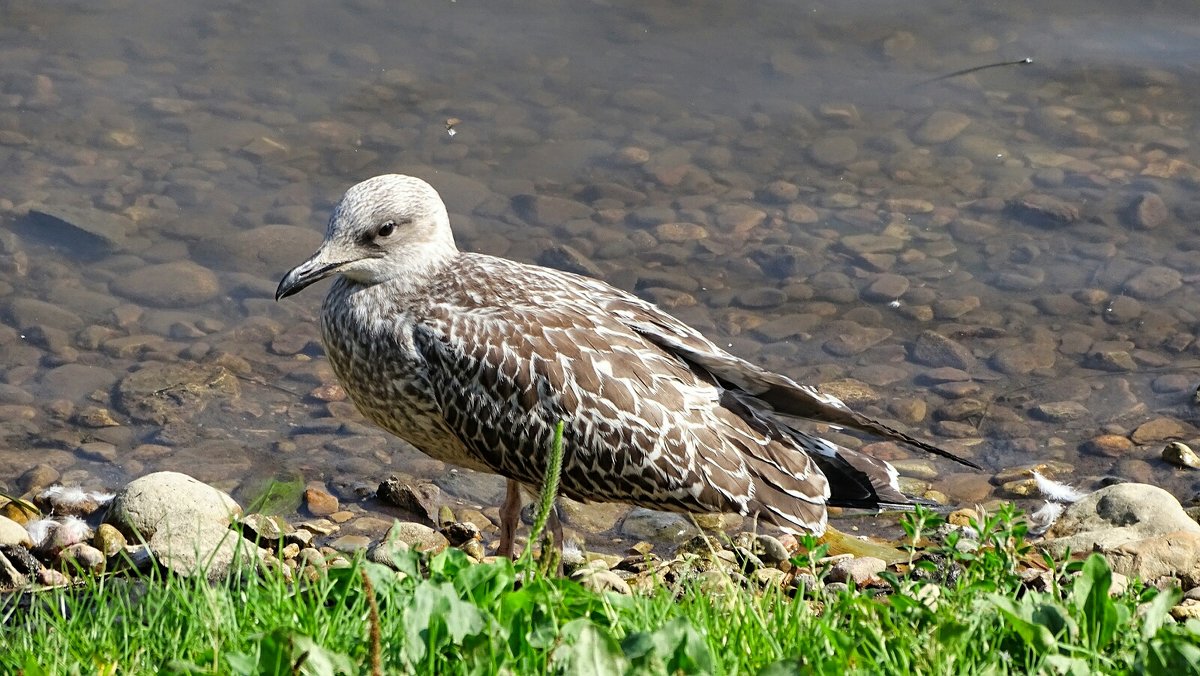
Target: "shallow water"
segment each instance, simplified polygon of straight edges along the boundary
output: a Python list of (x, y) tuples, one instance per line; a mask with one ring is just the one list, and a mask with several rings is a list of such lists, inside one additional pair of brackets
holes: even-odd
[[(331, 204), (348, 185), (373, 174), (398, 171), (422, 175), (443, 192), (463, 248), (556, 265), (568, 260), (666, 307), (735, 352), (807, 382), (834, 384), (860, 408), (970, 455), (994, 471), (1054, 459), (1063, 479), (1089, 486), (1104, 475), (1157, 483), (1188, 499), (1200, 488), (1193, 475), (1159, 460), (1163, 436), (1195, 438), (1199, 259), (1200, 163), (1195, 145), (1200, 26), (1189, 3), (1014, 3), (978, 8), (950, 2), (893, 3), (575, 3), (503, 2), (195, 3), (179, 6), (116, 2), (0, 4), (0, 415), (0, 488), (18, 492), (48, 479), (110, 487), (159, 468), (185, 471), (248, 498), (271, 476), (318, 483), (353, 504), (390, 473), (437, 480), (450, 497), (483, 507), (499, 502), (498, 481), (445, 469), (366, 425), (332, 386), (313, 323), (324, 285), (279, 305), (270, 300), (277, 278), (316, 246)], [(955, 504), (1009, 496), (988, 479), (942, 463), (912, 462), (905, 470)], [(1169, 420), (1133, 435), (1139, 444), (1097, 455), (1086, 443), (1103, 432), (1126, 436), (1160, 416)], [(212, 366), (154, 373), (140, 391), (127, 378), (141, 367), (217, 364), (237, 376), (230, 386)], [(932, 81), (956, 70), (1026, 58), (1034, 61)], [(950, 350), (926, 350), (925, 330), (953, 339)], [(907, 450), (880, 447), (887, 457), (905, 458)], [(528, 193), (570, 201), (512, 199)]]

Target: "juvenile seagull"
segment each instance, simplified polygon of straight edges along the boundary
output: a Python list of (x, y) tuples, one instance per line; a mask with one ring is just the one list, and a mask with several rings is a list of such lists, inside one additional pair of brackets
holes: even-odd
[(679, 512), (731, 512), (758, 517), (791, 532), (825, 532), (828, 505), (876, 508), (910, 503), (897, 486), (897, 472), (887, 463), (795, 429), (793, 419), (804, 418), (868, 432), (976, 466), (849, 409), (841, 401), (727, 353), (698, 332), (649, 303), (596, 279), (456, 249), (444, 201), (426, 181), (403, 175), (381, 175), (352, 186), (332, 211), (323, 243), (314, 255), (284, 275), (275, 294), (278, 301), (330, 275), (338, 275), (324, 302), (321, 318), (323, 343), (336, 376), (364, 416), (435, 459), (508, 478), (498, 554), (512, 556), (523, 485), (535, 489), (541, 483), (557, 421), (565, 421), (561, 493), (580, 501), (614, 501)]

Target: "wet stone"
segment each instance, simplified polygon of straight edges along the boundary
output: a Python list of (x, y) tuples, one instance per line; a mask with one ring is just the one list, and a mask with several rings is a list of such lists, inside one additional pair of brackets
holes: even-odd
[(304, 500), (306, 508), (311, 515), (318, 517), (329, 516), (339, 510), (339, 502), (337, 498), (323, 489), (318, 487), (310, 487), (305, 490), (304, 496)]
[(777, 180), (768, 184), (758, 191), (757, 195), (759, 199), (765, 202), (770, 203), (782, 204), (791, 202), (797, 199), (799, 195), (799, 187), (795, 184), (787, 181)]
[(971, 119), (965, 115), (952, 111), (940, 110), (932, 113), (913, 133), (913, 139), (922, 144), (935, 144), (942, 143), (952, 140), (964, 131), (971, 124)]
[(1067, 316), (1082, 313), (1085, 309), (1081, 304), (1068, 294), (1049, 294), (1038, 298), (1034, 302), (1035, 306), (1043, 313), (1050, 316)]
[(1131, 225), (1138, 228), (1147, 230), (1157, 228), (1168, 220), (1170, 216), (1169, 210), (1161, 197), (1155, 193), (1143, 193), (1134, 198), (1129, 207), (1127, 213), (1128, 220)]
[(911, 397), (906, 398), (897, 398), (889, 402), (888, 409), (896, 418), (903, 422), (910, 424), (914, 424), (923, 421), (927, 414), (928, 404), (922, 399)]
[(672, 242), (677, 243), (694, 241), (708, 238), (708, 234), (705, 228), (693, 223), (671, 222), (659, 224), (653, 228), (653, 235), (661, 242)]
[(1160, 266), (1150, 266), (1135, 274), (1125, 282), (1124, 289), (1129, 295), (1143, 300), (1160, 298), (1183, 286), (1182, 278), (1179, 272), (1171, 268)]
[(810, 157), (818, 165), (829, 167), (841, 167), (853, 161), (858, 155), (858, 145), (853, 139), (843, 136), (829, 136), (820, 139), (813, 143), (809, 150)]
[(880, 395), (869, 384), (854, 378), (841, 378), (821, 383), (818, 388), (821, 392), (835, 397), (848, 405), (853, 409), (857, 409), (877, 403), (880, 399)]
[(114, 213), (88, 208), (42, 205), (30, 209), (29, 216), (39, 230), (39, 235), (52, 240), (58, 245), (91, 256), (99, 251), (114, 252), (122, 250), (126, 245), (128, 236), (133, 229), (133, 224), (127, 219)]
[(368, 536), (362, 535), (344, 535), (330, 542), (329, 546), (336, 551), (348, 554), (352, 554), (361, 551), (367, 550), (371, 545), (371, 540)]
[(1036, 496), (1040, 493), (1036, 480), (1031, 477), (1026, 479), (1019, 479), (1007, 482), (1000, 486), (1001, 493), (1006, 496), (1020, 498)]
[(972, 504), (986, 500), (991, 494), (993, 488), (987, 477), (975, 472), (964, 472), (951, 474), (942, 478), (937, 484), (938, 489), (950, 497), (953, 502)]
[(975, 296), (969, 296), (958, 299), (939, 299), (933, 303), (932, 308), (934, 312), (935, 318), (942, 320), (952, 320), (957, 319), (979, 307), (981, 303), (980, 299)]
[(75, 331), (83, 326), (83, 321), (78, 315), (57, 305), (31, 298), (21, 297), (15, 297), (8, 302), (5, 313), (13, 327), (20, 329), (35, 326), (47, 326), (68, 331)]
[(911, 346), (910, 353), (912, 360), (918, 363), (933, 367), (950, 367), (969, 371), (978, 362), (969, 349), (960, 343), (932, 331), (926, 331), (921, 333)]
[(411, 522), (396, 522), (388, 531), (383, 541), (388, 542), (395, 540), (404, 543), (410, 547), (419, 551), (435, 554), (440, 552), (449, 546), (449, 541), (444, 535), (433, 529), (422, 524)]
[(58, 481), (61, 476), (60, 472), (52, 466), (43, 463), (39, 463), (23, 473), (17, 480), (17, 485), (25, 492), (33, 492), (51, 485)]
[(107, 556), (112, 556), (123, 550), (128, 544), (124, 535), (113, 525), (106, 523), (102, 523), (97, 528), (93, 537), (92, 542), (93, 546), (102, 552)]
[(1187, 375), (1179, 374), (1165, 374), (1154, 379), (1151, 384), (1153, 391), (1157, 393), (1171, 393), (1188, 391), (1192, 391), (1196, 389), (1195, 381)]
[(936, 478), (940, 475), (937, 466), (931, 461), (927, 459), (905, 459), (890, 462), (894, 468), (903, 476), (923, 480), (931, 480)]
[(687, 518), (677, 514), (636, 507), (627, 514), (620, 527), (621, 535), (639, 540), (655, 541), (680, 542), (696, 534), (696, 529)]
[(1106, 322), (1114, 324), (1122, 324), (1130, 322), (1140, 317), (1144, 311), (1142, 303), (1136, 299), (1129, 296), (1121, 295), (1113, 298), (1105, 308), (1103, 316)]
[(1200, 469), (1200, 456), (1189, 446), (1181, 442), (1171, 442), (1166, 445), (1161, 454), (1162, 459), (1167, 462), (1178, 467), (1184, 467), (1194, 469)]
[(1131, 440), (1136, 444), (1145, 444), (1186, 437), (1186, 428), (1178, 421), (1170, 418), (1160, 417), (1138, 426), (1131, 435)]
[(498, 504), (502, 501), (505, 490), (505, 480), (500, 476), (465, 470), (453, 470), (436, 477), (434, 481), (436, 485), (446, 492), (462, 499), (485, 505)]
[(1087, 417), (1090, 412), (1087, 406), (1077, 401), (1043, 402), (1034, 407), (1033, 412), (1035, 416), (1048, 422), (1060, 423)]
[(760, 287), (737, 294), (734, 301), (741, 307), (752, 309), (759, 309), (776, 307), (787, 301), (787, 294), (779, 289), (767, 287)]
[(162, 425), (166, 423), (192, 419), (204, 410), (210, 401), (218, 399), (226, 400), (235, 399), (241, 394), (237, 378), (223, 367), (190, 363), (150, 364), (124, 378), (117, 386), (116, 405), (123, 413), (138, 421)]
[(839, 239), (839, 245), (849, 251), (856, 254), (865, 254), (903, 251), (907, 244), (899, 238), (886, 235), (850, 235)]
[(203, 303), (216, 297), (220, 288), (217, 278), (210, 270), (189, 261), (176, 261), (137, 269), (113, 280), (110, 287), (117, 294), (148, 305), (159, 307), (185, 307)]
[(964, 134), (955, 138), (952, 143), (954, 152), (980, 164), (998, 164), (1009, 156), (1009, 152), (1004, 144), (997, 139), (985, 136), (972, 134)]
[(77, 447), (76, 451), (79, 456), (85, 459), (101, 462), (106, 462), (111, 463), (116, 461), (118, 457), (118, 451), (115, 445), (106, 442), (98, 441), (84, 443)]
[(971, 380), (971, 375), (962, 369), (950, 367), (941, 367), (928, 370), (920, 374), (916, 381), (922, 384), (936, 384), (950, 382), (958, 382)]
[(1031, 224), (1046, 227), (1056, 226), (1073, 223), (1079, 220), (1080, 214), (1078, 206), (1048, 194), (1032, 193), (1008, 201), (1006, 205), (1009, 212), (1016, 217)]
[[(878, 327), (865, 327), (854, 325), (839, 335), (825, 342), (822, 347), (828, 352), (836, 356), (850, 356), (858, 354), (888, 339), (893, 334), (890, 329)], [(844, 322), (848, 325), (852, 322)]]
[(241, 519), (240, 523), (245, 530), (247, 538), (276, 542), (280, 541), (295, 530), (283, 517), (255, 513), (247, 515)]
[(941, 420), (935, 425), (935, 432), (940, 435), (948, 437), (964, 439), (975, 438), (979, 436), (979, 431), (976, 425), (947, 419)]
[(543, 195), (524, 194), (515, 196), (512, 201), (513, 207), (520, 216), (527, 221), (540, 226), (557, 227), (570, 220), (590, 217), (592, 213), (592, 208), (585, 204), (565, 198)]
[(1034, 471), (1045, 477), (1052, 478), (1066, 477), (1075, 471), (1074, 466), (1065, 462), (1050, 460), (1008, 468), (996, 473), (992, 478), (992, 483), (1002, 484), (1021, 479), (1031, 478)]
[(722, 231), (742, 235), (759, 226), (766, 220), (767, 215), (765, 211), (741, 204), (733, 204), (717, 207), (716, 222)]
[(481, 539), (481, 534), (479, 529), (475, 524), (468, 522), (458, 522), (456, 521), (447, 523), (442, 527), (440, 532), (446, 537), (452, 547), (460, 547), (468, 542)]
[(1038, 369), (1044, 369), (1052, 367), (1055, 361), (1055, 353), (1053, 348), (1027, 345), (1017, 345), (999, 349), (990, 358), (989, 363), (992, 368), (1007, 375), (1024, 375)]
[(65, 364), (42, 374), (40, 381), (46, 395), (51, 398), (59, 398), (75, 401), (82, 399), (97, 391), (106, 392), (118, 378), (111, 372), (101, 367), (79, 364)]
[(853, 582), (857, 587), (867, 584), (877, 579), (878, 574), (887, 569), (887, 563), (881, 559), (873, 557), (858, 557), (840, 561), (831, 568), (827, 577), (830, 582), (839, 583), (848, 583)]
[(980, 400), (968, 398), (963, 398), (948, 402), (937, 408), (934, 416), (942, 420), (959, 421), (977, 418), (983, 414), (988, 408), (986, 404)]
[(284, 224), (270, 224), (201, 241), (192, 246), (193, 252), (203, 261), (221, 269), (258, 273), (268, 270), (284, 270), (300, 261), (305, 260), (317, 247), (322, 239), (319, 232), (311, 228)]
[(77, 543), (62, 549), (57, 556), (59, 568), (69, 573), (84, 571), (95, 573), (104, 572), (106, 561), (106, 555), (96, 548), (84, 543)]
[(1112, 349), (1103, 349), (1090, 351), (1085, 358), (1084, 365), (1091, 368), (1112, 372), (1129, 372), (1137, 370), (1137, 365), (1128, 351)]
[(864, 299), (870, 301), (888, 302), (900, 298), (909, 290), (910, 284), (907, 278), (894, 274), (882, 274), (876, 276), (862, 294)]
[(564, 523), (589, 533), (599, 533), (607, 531), (614, 527), (629, 508), (625, 505), (617, 503), (591, 503), (585, 504), (561, 496), (558, 501), (561, 516)]
[(1094, 437), (1084, 444), (1083, 449), (1091, 454), (1112, 457), (1122, 457), (1133, 450), (1133, 443), (1128, 437), (1112, 434), (1107, 434)]

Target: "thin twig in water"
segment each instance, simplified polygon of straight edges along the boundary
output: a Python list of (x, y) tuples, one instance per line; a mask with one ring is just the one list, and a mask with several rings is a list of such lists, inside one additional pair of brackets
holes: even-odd
[(1031, 64), (1034, 62), (1032, 58), (1027, 57), (1016, 61), (995, 63), (968, 68), (939, 76), (920, 82), (916, 86), (922, 86), (936, 82), (960, 76), (992, 68)]

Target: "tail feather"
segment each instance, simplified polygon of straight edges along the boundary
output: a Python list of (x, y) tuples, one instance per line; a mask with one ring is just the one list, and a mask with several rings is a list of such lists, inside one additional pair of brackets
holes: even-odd
[(763, 371), (762, 383), (766, 388), (753, 396), (772, 408), (778, 415), (802, 418), (846, 427), (903, 443), (921, 450), (975, 469), (982, 469), (978, 464), (849, 409), (845, 404), (835, 397), (822, 394), (812, 387), (800, 385), (783, 376)]

